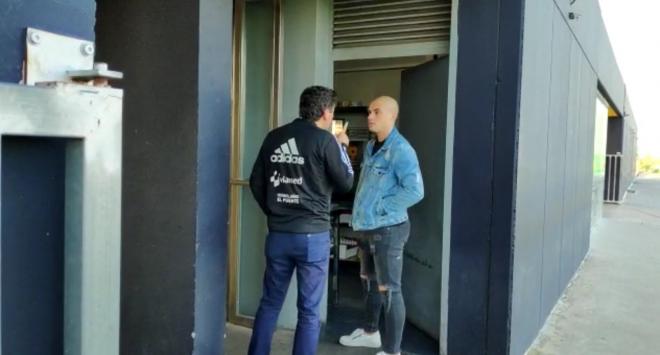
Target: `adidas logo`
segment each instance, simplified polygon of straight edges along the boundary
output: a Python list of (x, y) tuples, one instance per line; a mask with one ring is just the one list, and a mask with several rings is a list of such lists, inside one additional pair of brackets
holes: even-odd
[(304, 165), (305, 163), (304, 157), (300, 156), (296, 142), (294, 138), (292, 138), (275, 150), (274, 154), (272, 155), (270, 159), (272, 163), (296, 164), (300, 165)]

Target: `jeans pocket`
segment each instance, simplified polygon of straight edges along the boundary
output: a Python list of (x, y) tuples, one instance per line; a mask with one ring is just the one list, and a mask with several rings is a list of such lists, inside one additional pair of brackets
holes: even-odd
[(331, 247), (331, 241), (329, 236), (324, 235), (320, 236), (311, 236), (307, 237), (307, 262), (318, 262), (326, 260), (329, 258), (330, 251)]

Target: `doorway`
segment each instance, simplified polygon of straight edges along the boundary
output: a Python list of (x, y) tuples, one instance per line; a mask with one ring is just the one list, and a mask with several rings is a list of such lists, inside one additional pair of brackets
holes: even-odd
[[(435, 354), (439, 349), (441, 302), (445, 149), (447, 105), (449, 31), (452, 6), (446, 1), (409, 2), (405, 1), (357, 3), (349, 1), (314, 0), (310, 1), (289, 1), (285, 7), (278, 1), (236, 1), (235, 25), (234, 112), (232, 131), (232, 160), (230, 248), (229, 322), (250, 327), (259, 302), (264, 265), (263, 246), (267, 230), (265, 220), (249, 191), (247, 180), (262, 139), (269, 130), (292, 119), (290, 107), (302, 88), (314, 84), (334, 86), (340, 99), (334, 117), (348, 122), (353, 164), (358, 174), (362, 150), (371, 137), (366, 127), (367, 104), (376, 97), (384, 94), (399, 100), (401, 107), (399, 129), (417, 151), (425, 181), (426, 196), (424, 201), (410, 210), (412, 233), (405, 252), (403, 281), (409, 321), (404, 340), (404, 350), (424, 354)], [(355, 192), (346, 195), (335, 196), (333, 202), (350, 206), (344, 216), (336, 216), (337, 244), (334, 249), (323, 320), (326, 324), (323, 338), (330, 343), (359, 325), (359, 315), (362, 308), (362, 291), (354, 241), (350, 235), (350, 207)], [(289, 70), (297, 55), (306, 50), (315, 49), (312, 69), (299, 66), (297, 71)], [(287, 329), (295, 326), (295, 302), (286, 302), (279, 325)], [(316, 33), (317, 43), (291, 43), (301, 33), (289, 34), (291, 28), (298, 32)], [(306, 11), (318, 11), (307, 18), (316, 18), (293, 27), (298, 15)]]
[[(406, 300), (408, 321), (404, 339), (404, 349), (422, 354), (437, 352), (440, 327), (440, 310), (443, 214), (442, 208), (444, 200), (444, 153), (446, 128), (448, 57), (431, 56), (399, 57), (335, 62), (335, 87), (339, 96), (339, 104), (334, 115), (337, 120), (349, 121), (353, 169), (359, 174), (362, 154), (370, 135), (366, 126), (367, 106), (370, 101), (379, 96), (391, 96), (400, 103), (398, 128), (416, 150), (425, 182), (425, 199), (409, 210), (412, 227), (411, 234), (404, 253), (403, 293)], [(359, 274), (359, 260), (348, 213), (339, 219), (340, 244), (336, 252), (338, 263), (331, 266), (331, 293), (326, 334), (328, 341), (350, 332), (361, 321), (363, 305), (363, 294)], [(354, 191), (336, 199), (350, 206), (354, 196)]]

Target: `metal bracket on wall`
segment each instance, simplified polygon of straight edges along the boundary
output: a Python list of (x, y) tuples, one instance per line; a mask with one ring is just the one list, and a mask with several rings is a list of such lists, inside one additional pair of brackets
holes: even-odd
[(28, 85), (36, 85), (42, 83), (62, 82), (91, 83), (97, 86), (108, 86), (108, 80), (119, 79), (123, 78), (123, 73), (109, 70), (106, 63), (94, 63), (95, 46), (93, 42), (52, 33), (28, 27), (26, 37), (26, 58), (24, 83)]

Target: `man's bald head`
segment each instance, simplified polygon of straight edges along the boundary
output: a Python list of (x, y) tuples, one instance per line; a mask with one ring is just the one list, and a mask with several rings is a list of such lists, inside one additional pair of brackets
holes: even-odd
[(370, 106), (373, 105), (380, 107), (385, 111), (392, 115), (394, 119), (398, 118), (399, 111), (399, 107), (398, 103), (394, 98), (387, 96), (382, 96), (375, 99)]
[(381, 141), (387, 138), (387, 137), (394, 127), (399, 113), (399, 106), (396, 100), (388, 96), (381, 96), (372, 101), (369, 106), (368, 126), (370, 131), (376, 134), (379, 140)]

